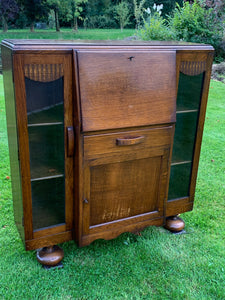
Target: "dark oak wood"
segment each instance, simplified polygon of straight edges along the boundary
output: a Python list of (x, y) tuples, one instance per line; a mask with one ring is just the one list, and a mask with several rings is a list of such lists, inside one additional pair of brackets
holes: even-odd
[(198, 168), (202, 138), (204, 125), (207, 102), (210, 79), (211, 74), (211, 70), (213, 59), (213, 51), (206, 52), (202, 51), (194, 52), (196, 51), (189, 51), (177, 51), (177, 92), (178, 90), (179, 78), (180, 72), (190, 76), (195, 76), (203, 72), (204, 76), (201, 94), (200, 105), (198, 114), (198, 118), (196, 134), (194, 144), (192, 167), (190, 177), (190, 181), (188, 194), (183, 198), (173, 199), (167, 202), (166, 216), (172, 216), (189, 211), (193, 209), (194, 199)]
[(40, 250), (37, 251), (37, 258), (38, 262), (45, 266), (55, 266), (61, 262), (64, 256), (64, 254), (63, 249), (56, 245), (53, 246), (45, 247)]
[(184, 221), (179, 217), (177, 216), (171, 216), (166, 219), (165, 228), (171, 231), (172, 232), (176, 233), (180, 232), (184, 229), (185, 225)]
[(139, 144), (143, 142), (145, 138), (144, 136), (136, 136), (138, 137), (133, 137), (117, 138), (116, 140), (116, 144), (119, 146), (123, 146), (134, 145)]
[(34, 238), (30, 240), (26, 240), (25, 243), (26, 250), (31, 250), (38, 249), (44, 247), (48, 247), (45, 245), (51, 246), (68, 241), (73, 240), (72, 231), (65, 231), (54, 234), (54, 232), (50, 231), (50, 233), (46, 235), (44, 235), (45, 231), (43, 231), (40, 237), (35, 237), (34, 235)]
[[(78, 60), (80, 89), (82, 120), (83, 131), (89, 131), (129, 127), (156, 124), (170, 123), (175, 121), (175, 111), (174, 109), (176, 100), (175, 87), (176, 83), (175, 78), (175, 73), (176, 55), (175, 51), (153, 52), (136, 51), (130, 52), (100, 52), (78, 51)], [(131, 55), (135, 58), (130, 60)]]
[[(113, 239), (125, 231), (136, 232), (148, 226), (165, 226), (170, 229), (178, 222), (176, 215), (193, 209), (194, 197), (205, 115), (213, 54), (213, 48), (208, 45), (168, 42), (86, 41), (16, 40), (4, 40), (2, 44), (3, 70), (13, 194), (15, 222), (28, 250), (51, 246), (73, 239), (82, 247), (97, 239)], [(34, 171), (30, 158), (33, 140), (38, 144), (42, 141), (29, 138), (35, 127), (54, 126), (62, 126), (64, 164), (61, 169), (46, 166), (40, 163)], [(56, 199), (65, 196), (63, 207), (59, 209), (59, 215), (65, 215), (64, 222), (59, 222), (40, 228), (35, 225), (33, 190), (37, 181), (43, 182), (56, 178), (63, 183), (63, 187), (55, 193)], [(60, 82), (63, 87), (62, 95), (56, 95), (55, 100), (63, 98), (62, 116), (57, 120), (57, 109), (51, 119), (44, 107), (44, 116), (31, 124), (27, 108), (27, 81), (40, 86)], [(174, 162), (173, 153), (181, 139), (178, 134), (187, 134), (186, 140), (194, 146), (188, 161), (181, 156)], [(172, 185), (175, 190), (185, 180), (189, 180), (180, 195), (177, 191), (177, 197), (167, 198)], [(42, 208), (42, 203), (38, 209), (42, 212), (43, 219), (48, 221), (48, 214), (58, 210), (52, 203), (49, 208)], [(184, 97), (188, 94), (184, 107), (177, 109), (178, 97)], [(198, 104), (192, 107), (191, 96), (192, 89), (197, 91), (195, 97)], [(55, 142), (52, 136), (44, 141), (50, 145)], [(181, 86), (186, 79), (189, 91)], [(181, 155), (184, 150), (185, 143), (181, 144)], [(49, 161), (54, 154), (52, 149), (49, 156)], [(45, 175), (47, 167), (52, 171)], [(34, 101), (43, 101), (41, 96)], [(52, 197), (50, 193), (46, 201)], [(177, 176), (174, 170), (179, 171)], [(60, 214), (61, 209), (65, 210)]]
[(67, 156), (72, 157), (74, 155), (75, 147), (74, 129), (73, 126), (69, 126), (68, 128), (67, 126), (67, 148), (68, 146), (67, 151)]
[(15, 223), (22, 239), (25, 243), (24, 218), (24, 213), (23, 209), (25, 202), (23, 205), (23, 201), (20, 168), (19, 155), (18, 133), (17, 130), (17, 113), (15, 99), (15, 95), (13, 77), (13, 69), (12, 52), (7, 48), (3, 47), (2, 50), (3, 63), (4, 77), (4, 85), (5, 99), (8, 99), (5, 102), (6, 107), (7, 127), (8, 139), (10, 162), (11, 173), (12, 185), (13, 203), (14, 217)]

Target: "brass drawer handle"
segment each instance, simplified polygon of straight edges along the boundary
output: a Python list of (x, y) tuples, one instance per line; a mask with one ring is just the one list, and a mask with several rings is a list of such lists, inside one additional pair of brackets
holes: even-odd
[(137, 137), (133, 137), (117, 138), (116, 141), (116, 145), (120, 146), (133, 145), (139, 144), (143, 142), (145, 138), (144, 136), (139, 136)]

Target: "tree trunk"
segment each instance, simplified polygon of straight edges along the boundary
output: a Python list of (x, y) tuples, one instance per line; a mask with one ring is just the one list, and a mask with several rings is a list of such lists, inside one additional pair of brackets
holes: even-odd
[(77, 17), (74, 16), (73, 21), (73, 27), (76, 32), (78, 31), (78, 26)]
[(2, 16), (2, 20), (3, 32), (7, 32), (8, 29), (8, 25), (6, 20), (4, 16)]
[(55, 14), (55, 20), (56, 32), (60, 32), (59, 20), (58, 15), (58, 10), (56, 9), (54, 10)]
[(120, 25), (121, 32), (123, 32), (123, 24), (121, 22)]
[(30, 31), (33, 32), (34, 32), (34, 23), (33, 21), (30, 25)]

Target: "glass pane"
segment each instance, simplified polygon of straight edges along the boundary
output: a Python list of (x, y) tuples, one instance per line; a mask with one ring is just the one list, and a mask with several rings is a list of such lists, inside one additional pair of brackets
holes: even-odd
[(198, 116), (198, 112), (189, 112), (187, 113), (178, 113), (177, 115), (177, 119), (175, 129), (174, 143), (173, 148), (172, 163), (176, 162), (187, 161), (192, 161), (195, 139), (197, 127)]
[(28, 127), (29, 139), (30, 162), (31, 172), (31, 179), (52, 176), (60, 174), (64, 174), (64, 130), (63, 125), (54, 125)]
[(186, 75), (180, 72), (178, 91), (177, 98), (177, 111), (190, 110), (199, 109), (200, 100), (201, 100), (202, 87), (203, 83), (204, 73), (199, 74), (194, 76)]
[(26, 92), (27, 106), (27, 110), (28, 124), (48, 123), (55, 122), (63, 122), (63, 77), (58, 79), (50, 82), (41, 82), (32, 80), (28, 78), (25, 78)]
[(55, 178), (46, 180), (34, 181), (31, 184), (32, 188), (33, 218), (33, 226), (34, 230), (37, 229), (63, 223), (65, 222), (65, 218), (64, 195), (64, 177), (59, 178)]
[(185, 164), (173, 165), (171, 167), (169, 189), (168, 200), (189, 196), (189, 188), (191, 171), (192, 163), (183, 163)]
[(25, 77), (27, 107), (28, 127), (30, 162), (31, 183), (33, 218), (33, 225), (34, 229), (38, 229), (54, 225), (65, 222), (65, 205), (64, 152), (64, 111), (63, 102), (64, 98), (63, 77), (56, 80), (48, 82), (38, 82)]

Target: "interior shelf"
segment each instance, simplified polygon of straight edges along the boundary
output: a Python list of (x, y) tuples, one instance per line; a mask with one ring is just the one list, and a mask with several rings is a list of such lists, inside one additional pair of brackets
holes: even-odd
[[(46, 180), (56, 178), (64, 177), (64, 174), (59, 174), (61, 173), (57, 172), (58, 170), (53, 169), (45, 170), (48, 168), (44, 167), (40, 170), (32, 170), (31, 173), (31, 181), (35, 181)], [(44, 177), (43, 175), (44, 173)]]
[(189, 189), (190, 179), (192, 167), (192, 162), (183, 162), (183, 163), (171, 165), (170, 180), (168, 199), (168, 200), (185, 197), (189, 196)]
[(40, 123), (32, 124), (28, 124), (28, 127), (33, 127), (48, 126), (59, 125), (63, 125), (63, 122), (57, 122), (53, 123)]
[(33, 222), (33, 226), (34, 230), (66, 222), (65, 221), (65, 187), (64, 178), (62, 177), (60, 178), (52, 178), (48, 180), (35, 181), (31, 182), (32, 198)]
[(171, 166), (175, 166), (179, 165), (192, 163), (192, 161), (178, 161), (180, 162), (171, 163)]
[(28, 122), (28, 126), (42, 124), (52, 124), (62, 123), (63, 125), (63, 104), (61, 103), (57, 104), (52, 106), (34, 111), (30, 112), (27, 114)]
[(172, 162), (173, 163), (184, 161), (192, 161), (193, 154), (194, 148), (194, 143), (196, 134), (197, 126), (198, 115), (198, 111), (194, 111), (196, 112), (187, 113), (183, 113), (177, 114), (177, 120), (175, 128), (175, 132), (173, 149)]
[(33, 126), (28, 128), (29, 138), (29, 143), (31, 179), (41, 178), (46, 177), (53, 176), (57, 176), (64, 173), (64, 126), (58, 124), (55, 126)]
[(187, 109), (185, 110), (178, 110), (177, 109), (176, 114), (189, 113), (198, 112), (198, 109), (189, 110)]

